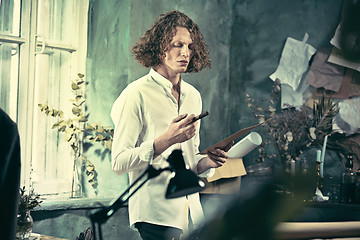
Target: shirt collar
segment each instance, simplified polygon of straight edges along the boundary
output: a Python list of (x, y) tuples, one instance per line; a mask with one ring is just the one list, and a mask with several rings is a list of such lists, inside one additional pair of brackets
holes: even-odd
[[(154, 81), (161, 86), (162, 86), (170, 90), (171, 90), (172, 86), (172, 83), (167, 79), (157, 72), (152, 68), (151, 67), (149, 74)], [(185, 84), (181, 77), (180, 79), (181, 83), (180, 98), (181, 103), (182, 101), (186, 95), (186, 91), (184, 86)]]
[(157, 72), (152, 68), (151, 67), (149, 74), (155, 82), (162, 86), (169, 88), (172, 88), (172, 83), (167, 79)]

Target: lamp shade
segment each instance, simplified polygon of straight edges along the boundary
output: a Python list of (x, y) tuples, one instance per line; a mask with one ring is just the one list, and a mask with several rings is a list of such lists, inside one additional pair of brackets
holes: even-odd
[(175, 174), (173, 178), (170, 179), (168, 187), (166, 193), (165, 197), (169, 199), (176, 198), (195, 193), (200, 191), (205, 188), (205, 184), (195, 173), (190, 170), (186, 168), (181, 150), (174, 150), (170, 155), (167, 161), (169, 162), (172, 170)]

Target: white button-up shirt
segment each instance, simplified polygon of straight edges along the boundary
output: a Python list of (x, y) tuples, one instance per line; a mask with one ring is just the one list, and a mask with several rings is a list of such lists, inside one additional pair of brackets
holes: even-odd
[[(185, 142), (173, 145), (153, 160), (153, 140), (166, 131), (174, 118), (185, 113), (199, 115), (202, 109), (202, 102), (200, 94), (193, 86), (181, 80), (180, 100), (179, 104), (171, 93), (172, 83), (152, 69), (147, 75), (129, 84), (113, 104), (111, 116), (115, 126), (112, 148), (112, 169), (119, 174), (129, 173), (129, 184), (133, 183), (138, 176), (151, 164), (154, 168), (164, 168), (169, 166), (167, 159), (174, 149), (182, 149), (185, 163), (196, 174), (198, 161), (204, 156), (196, 155), (199, 151), (199, 135), (200, 121), (194, 137)], [(137, 222), (146, 222), (161, 225), (174, 227), (186, 230), (189, 212), (195, 226), (202, 221), (203, 214), (198, 193), (183, 197), (172, 199), (166, 199), (165, 194), (171, 172), (165, 171), (158, 176), (146, 182), (129, 200), (129, 217), (131, 227)], [(210, 177), (215, 171), (211, 169), (201, 175), (203, 177)]]

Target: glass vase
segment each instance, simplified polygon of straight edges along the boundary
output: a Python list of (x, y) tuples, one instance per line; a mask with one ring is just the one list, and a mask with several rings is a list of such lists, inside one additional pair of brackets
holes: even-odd
[(25, 213), (19, 214), (17, 216), (16, 238), (17, 239), (29, 239), (30, 236), (32, 232), (33, 224), (33, 219), (30, 213), (30, 210), (27, 210)]

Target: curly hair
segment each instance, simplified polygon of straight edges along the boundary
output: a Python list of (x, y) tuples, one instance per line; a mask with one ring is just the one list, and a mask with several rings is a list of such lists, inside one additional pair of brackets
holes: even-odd
[(176, 33), (176, 27), (183, 27), (187, 28), (191, 35), (193, 42), (193, 56), (190, 61), (186, 72), (198, 72), (207, 67), (211, 68), (211, 61), (209, 55), (209, 48), (202, 35), (197, 24), (192, 21), (188, 16), (183, 13), (176, 10), (174, 10), (160, 15), (153, 24), (134, 45), (131, 49), (131, 51), (134, 55), (136, 60), (146, 67), (155, 67), (161, 64), (165, 57), (165, 53), (173, 37)]

